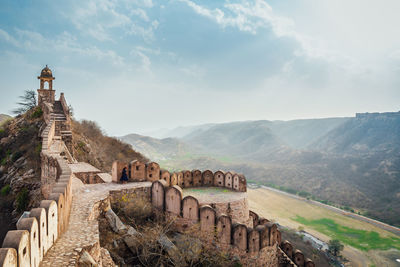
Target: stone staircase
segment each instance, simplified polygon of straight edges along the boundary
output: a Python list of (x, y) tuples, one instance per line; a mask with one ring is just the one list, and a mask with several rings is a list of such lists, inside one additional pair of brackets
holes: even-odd
[(65, 121), (67, 120), (65, 115), (63, 109), (61, 102), (62, 101), (55, 101), (53, 105), (53, 111), (51, 115), (51, 119), (54, 120), (61, 121)]

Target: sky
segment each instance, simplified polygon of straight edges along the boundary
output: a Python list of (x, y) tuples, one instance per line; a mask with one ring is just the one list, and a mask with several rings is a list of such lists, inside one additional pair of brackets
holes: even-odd
[(310, 118), (354, 116), (356, 112), (400, 111), (400, 15), (400, 0), (354, 0), (270, 0), (238, 1), (192, 0), (127, 0), (43, 1), (1, 0), (0, 5), (0, 113), (9, 114), (25, 90), (35, 90), (40, 86), (37, 77), (47, 63), (55, 77), (53, 88), (59, 93), (64, 92), (68, 103), (73, 107), (75, 118), (94, 120), (110, 135), (122, 135), (130, 133), (143, 133), (160, 129), (197, 124), (249, 120), (285, 120)]

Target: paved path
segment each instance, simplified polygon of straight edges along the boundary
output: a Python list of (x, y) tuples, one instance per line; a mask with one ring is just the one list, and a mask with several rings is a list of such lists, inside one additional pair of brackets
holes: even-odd
[(110, 190), (117, 190), (133, 188), (137, 187), (150, 186), (149, 182), (121, 184), (108, 183), (88, 185), (83, 185), (76, 181), (73, 184), (73, 198), (69, 224), (67, 231), (61, 236), (47, 253), (40, 266), (44, 267), (47, 266), (51, 267), (60, 266), (76, 266), (79, 252), (85, 247), (94, 245), (99, 242), (99, 232), (97, 219), (95, 217), (96, 211), (94, 208), (97, 203), (107, 197)]

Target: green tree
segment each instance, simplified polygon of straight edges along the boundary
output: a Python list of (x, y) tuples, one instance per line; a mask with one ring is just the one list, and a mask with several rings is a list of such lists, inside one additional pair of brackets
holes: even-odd
[(339, 256), (340, 255), (340, 251), (342, 251), (344, 247), (342, 243), (339, 240), (335, 239), (334, 240), (330, 240), (328, 243), (328, 248), (329, 252), (335, 256)]
[(36, 96), (36, 92), (33, 90), (26, 90), (22, 96), (19, 96), (20, 102), (17, 103), (19, 107), (13, 110), (12, 112), (17, 115), (20, 115), (35, 107), (37, 102)]

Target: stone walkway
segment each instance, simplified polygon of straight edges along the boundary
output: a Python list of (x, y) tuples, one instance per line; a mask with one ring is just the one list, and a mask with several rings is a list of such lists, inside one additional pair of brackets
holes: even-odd
[(95, 215), (97, 214), (96, 208), (96, 203), (106, 198), (110, 190), (118, 190), (138, 187), (149, 186), (152, 184), (148, 182), (122, 184), (108, 183), (87, 185), (74, 181), (73, 184), (73, 198), (68, 230), (61, 236), (47, 253), (40, 266), (44, 267), (47, 266), (51, 267), (60, 266), (76, 266), (79, 253), (84, 247), (96, 245), (99, 241), (99, 234), (98, 223)]

